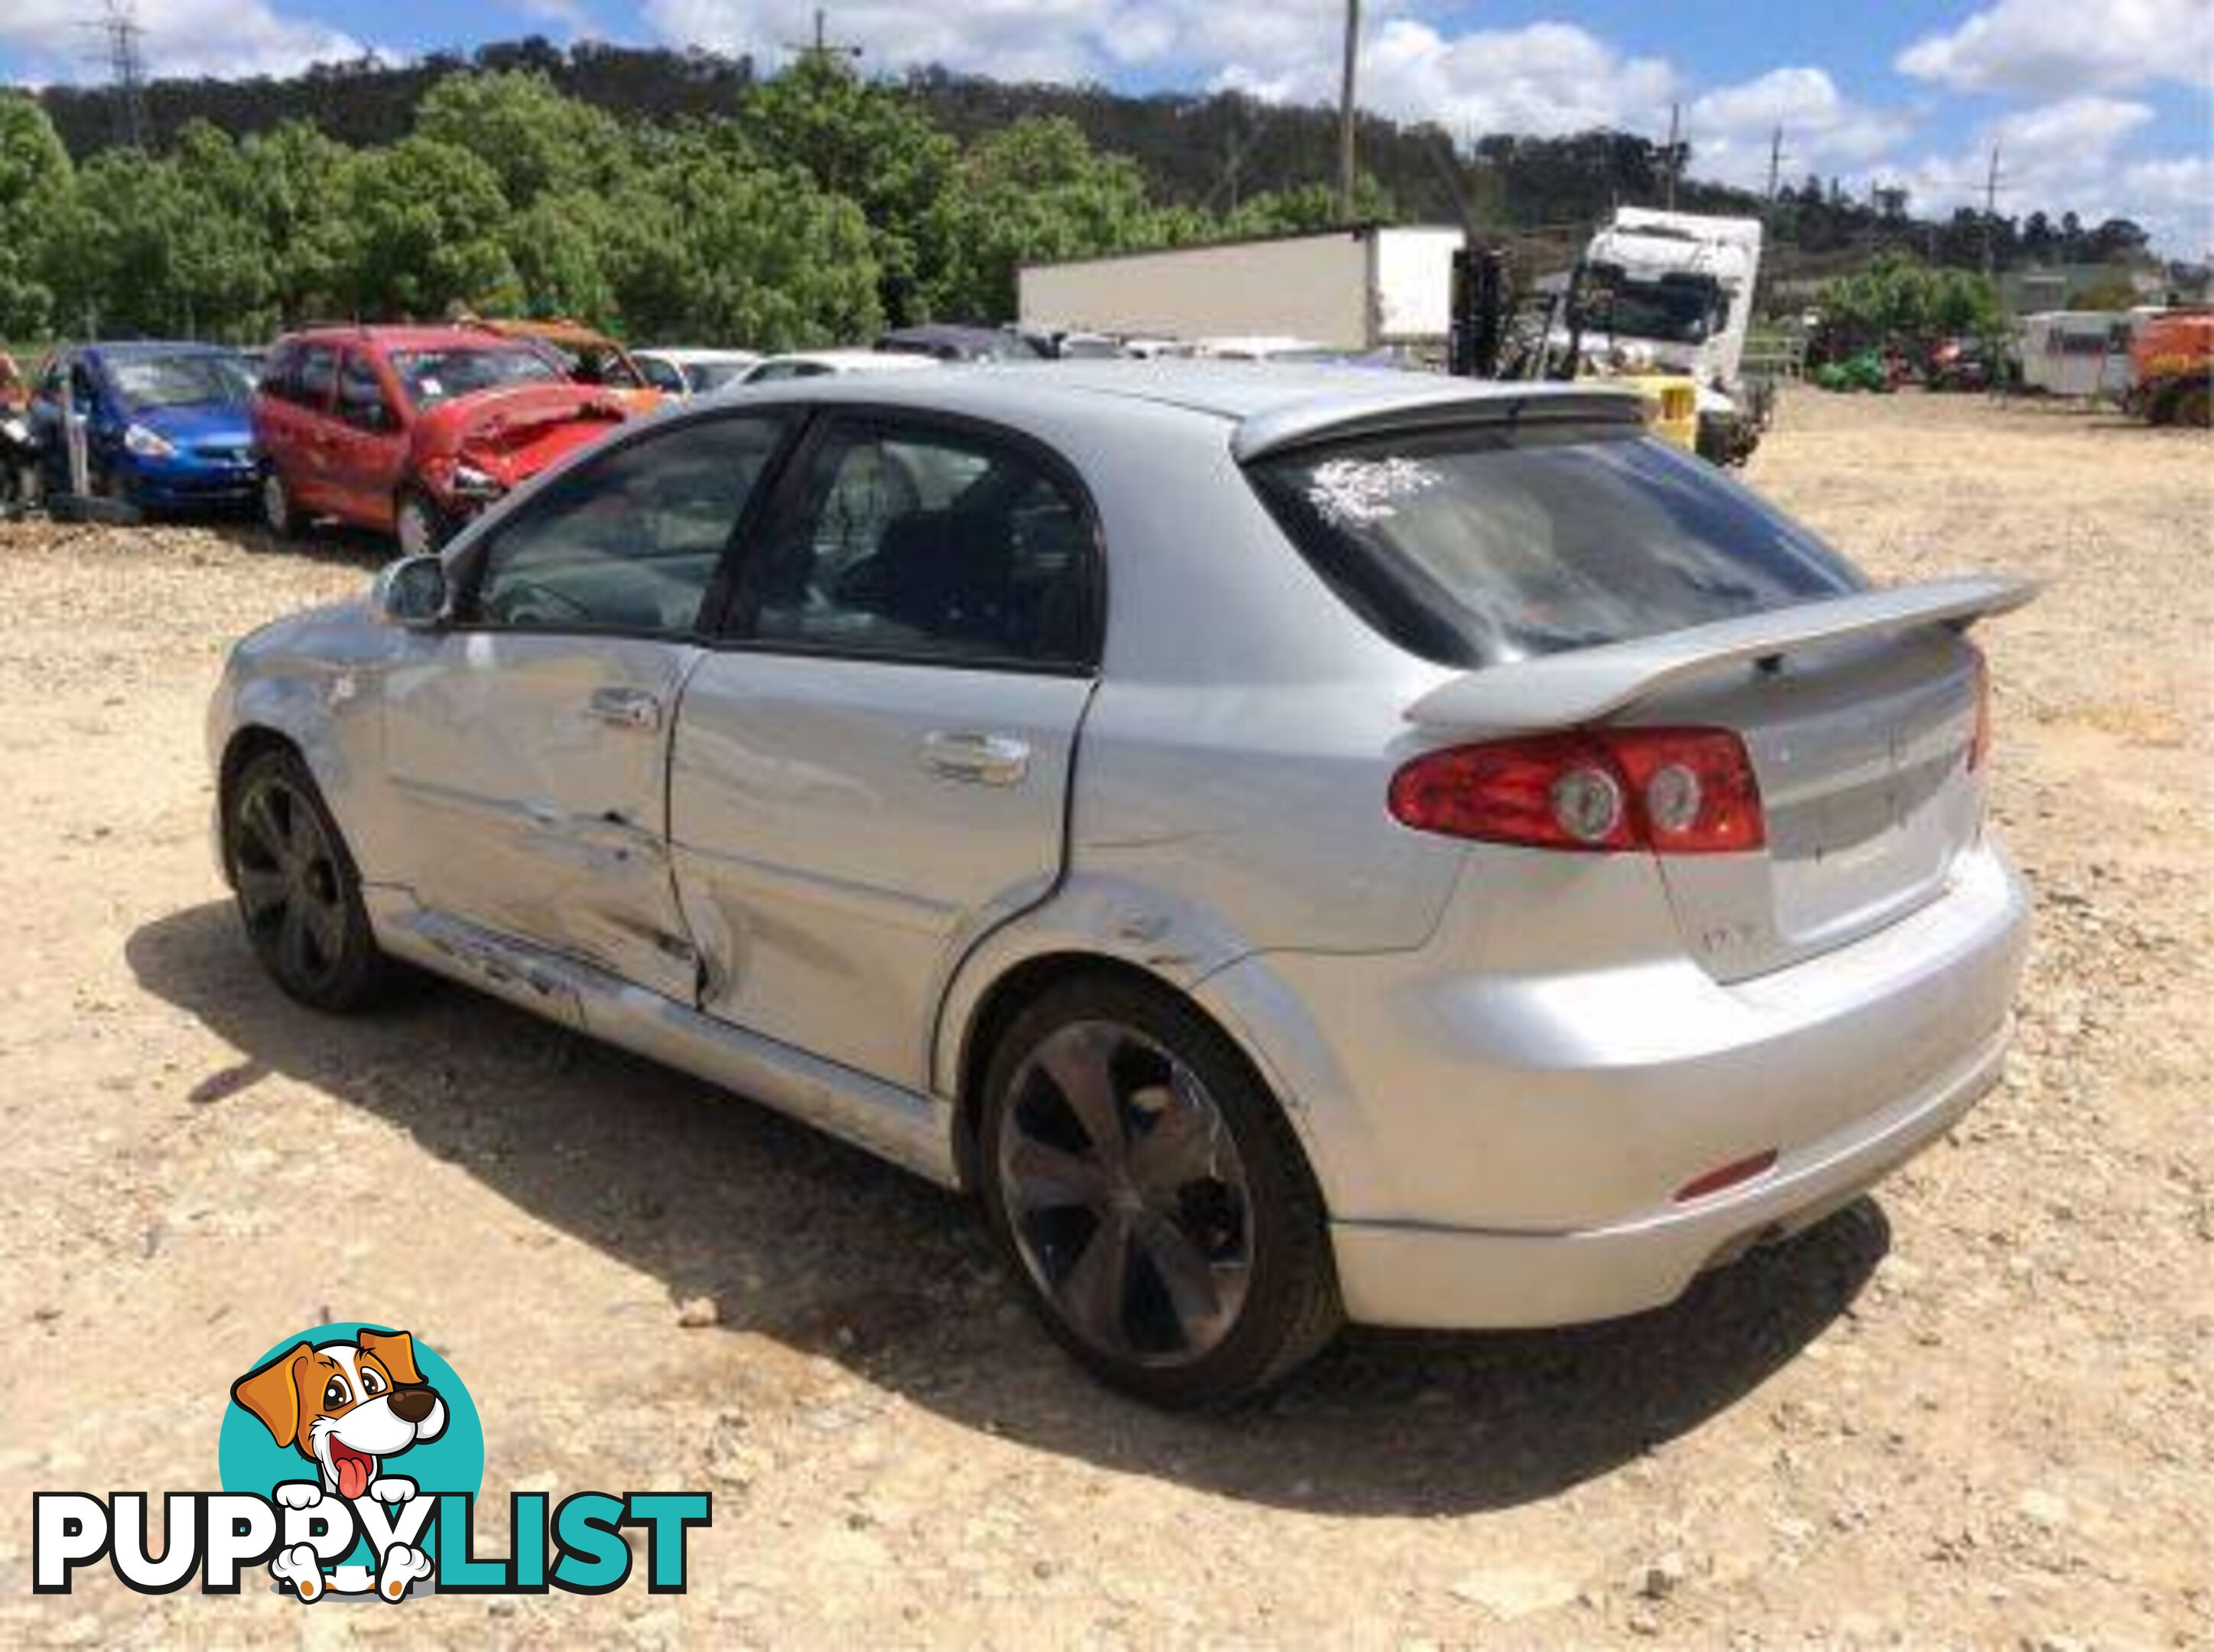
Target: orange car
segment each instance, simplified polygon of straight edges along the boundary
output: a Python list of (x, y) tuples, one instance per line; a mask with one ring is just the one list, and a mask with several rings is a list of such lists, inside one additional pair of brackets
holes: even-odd
[(564, 320), (474, 319), (466, 323), (502, 337), (533, 344), (549, 355), (559, 370), (572, 382), (611, 390), (633, 415), (653, 411), (664, 405), (664, 393), (653, 388), (621, 343), (582, 323)]
[(2134, 382), (2130, 399), (2131, 408), (2152, 423), (2206, 425), (2214, 420), (2214, 309), (2176, 311), (2153, 318), (2138, 327), (2131, 346)]

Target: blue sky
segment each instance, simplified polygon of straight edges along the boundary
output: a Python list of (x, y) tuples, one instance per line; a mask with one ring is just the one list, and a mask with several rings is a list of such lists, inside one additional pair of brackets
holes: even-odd
[[(1659, 135), (1679, 104), (1697, 171), (1743, 182), (1764, 178), (1771, 130), (1783, 126), (1787, 171), (1906, 186), (1918, 210), (1943, 210), (1979, 197), (1991, 144), (2001, 144), (2005, 206), (2138, 217), (2171, 254), (2203, 257), (2214, 244), (2214, 0), (1366, 0), (1362, 102), (1383, 113), (1439, 119), (1463, 134), (1499, 130), (1554, 132), (1603, 123)], [(830, 8), (833, 33), (865, 46), (865, 66), (881, 72), (925, 61), (1014, 77), (1098, 80), (1124, 89), (1240, 87), (1269, 100), (1333, 98), (1343, 0), (853, 0)], [(370, 49), (392, 58), (532, 33), (751, 52), (771, 65), (808, 29), (812, 0), (136, 0), (156, 70), (225, 74), (277, 71)], [(85, 78), (91, 0), (0, 0), (0, 80)]]

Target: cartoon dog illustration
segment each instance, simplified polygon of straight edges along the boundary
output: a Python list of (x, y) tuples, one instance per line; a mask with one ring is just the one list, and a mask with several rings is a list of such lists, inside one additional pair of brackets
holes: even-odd
[[(382, 1472), (386, 1460), (442, 1434), (448, 1420), (445, 1404), (417, 1369), (410, 1333), (362, 1330), (356, 1339), (312, 1345), (303, 1341), (236, 1380), (231, 1392), (237, 1402), (264, 1424), (278, 1447), (293, 1448), (321, 1471), (317, 1481), (282, 1483), (274, 1489), (276, 1502), (286, 1508), (307, 1509), (327, 1496), (400, 1504), (418, 1492), (413, 1480)], [(407, 1544), (395, 1544), (380, 1557), (375, 1587), (381, 1596), (397, 1600), (414, 1577), (428, 1575), (431, 1559)], [(326, 1582), (312, 1548), (297, 1544), (272, 1562), (272, 1574), (291, 1582), (304, 1601), (322, 1594)], [(367, 1592), (366, 1568), (341, 1566), (329, 1585), (343, 1593)]]

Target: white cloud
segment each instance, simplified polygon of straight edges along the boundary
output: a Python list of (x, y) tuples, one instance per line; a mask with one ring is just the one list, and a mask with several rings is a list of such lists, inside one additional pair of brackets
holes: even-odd
[(1889, 171), (1910, 190), (1916, 211), (1945, 214), (1960, 206), (1982, 208), (1992, 144), (1998, 145), (2002, 183), (1998, 210), (2014, 217), (2040, 209), (2054, 219), (2070, 211), (2089, 225), (2113, 217), (2129, 217), (2150, 230), (2155, 247), (2172, 257), (2204, 257), (2214, 242), (2214, 157), (2205, 154), (2164, 156), (2131, 156), (2126, 147), (2154, 119), (2154, 111), (2142, 102), (2087, 95), (2017, 112), (1985, 125), (1971, 147), (1952, 154), (1931, 155)]
[(2214, 260), (2214, 155), (2202, 153), (2133, 162), (2121, 170), (2119, 193), (2131, 215), (2152, 231), (2155, 245), (2174, 256)]
[(1898, 55), (1895, 65), (1904, 73), (1961, 89), (2010, 90), (2046, 95), (2076, 90), (2119, 90), (2166, 79), (2204, 86), (2214, 83), (2214, 8), (2205, 0), (1998, 0), (1998, 3), (1970, 15), (1958, 28), (1918, 40)]
[[(1390, 18), (1365, 43), (1361, 63), (1361, 101), (1365, 107), (1403, 118), (1435, 121), (1463, 138), (1495, 132), (1557, 135), (1603, 126), (1652, 131), (1679, 86), (1675, 70), (1658, 58), (1624, 57), (1593, 34), (1573, 25), (1545, 21), (1513, 29), (1479, 30), (1448, 36), (1428, 23), (1409, 18)], [(1336, 96), (1337, 61), (1334, 53), (1315, 50), (1312, 34), (1300, 50), (1281, 52), (1272, 60), (1232, 59), (1216, 73), (1214, 83), (1276, 100), (1327, 101)]]
[[(343, 31), (278, 10), (264, 0), (138, 0), (136, 15), (144, 32), (141, 42), (145, 64), (153, 76), (242, 76), (291, 74), (314, 63), (358, 59), (369, 48)], [(83, 0), (6, 0), (0, 6), (0, 50), (22, 55), (22, 78), (69, 81), (105, 78), (99, 34), (80, 26), (98, 9)]]
[[(1343, 0), (1281, 0), (1254, 5), (1210, 0), (969, 0), (958, 6), (923, 5), (908, 0), (853, 0), (833, 13), (834, 33), (865, 46), (865, 65), (885, 70), (927, 62), (1012, 79), (1084, 80), (1144, 70), (1278, 101), (1334, 101), (1338, 84)], [(1624, 56), (1585, 29), (1557, 22), (1452, 34), (1401, 13), (1404, 3), (1371, 3), (1361, 64), (1361, 102), (1378, 113), (1438, 121), (1458, 132), (1564, 132), (1605, 125), (1653, 129), (1678, 86), (1674, 70), (1660, 59)], [(813, 27), (810, 0), (644, 0), (646, 21), (666, 40), (780, 63)]]
[(1765, 187), (1773, 137), (1780, 127), (1783, 136), (1786, 178), (1795, 180), (1807, 174), (1857, 174), (1894, 150), (1912, 134), (1917, 121), (1906, 112), (1863, 105), (1844, 95), (1826, 71), (1814, 67), (1784, 66), (1744, 82), (1704, 92), (1688, 105), (1685, 133), (1691, 149), (1691, 171), (1697, 175), (1752, 188)]

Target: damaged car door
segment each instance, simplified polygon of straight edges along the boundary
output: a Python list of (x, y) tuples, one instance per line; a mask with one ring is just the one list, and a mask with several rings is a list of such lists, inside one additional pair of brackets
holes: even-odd
[(452, 624), (409, 639), (412, 653), (386, 676), (387, 773), (411, 849), (410, 884), (421, 905), (583, 960), (686, 1004), (695, 997), (696, 964), (670, 878), (667, 848), (667, 758), (677, 697), (700, 658), (696, 628), (726, 554), (744, 524), (756, 484), (785, 437), (784, 419), (754, 413), (651, 431), (586, 458), (456, 554), (450, 571), (457, 594)]

